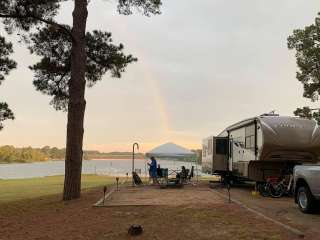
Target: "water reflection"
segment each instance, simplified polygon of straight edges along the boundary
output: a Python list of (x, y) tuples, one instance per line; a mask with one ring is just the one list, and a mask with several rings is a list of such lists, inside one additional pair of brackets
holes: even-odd
[[(28, 163), (10, 164), (0, 164), (0, 179), (6, 179), (27, 178), (40, 177), (60, 175), (64, 175), (64, 161), (49, 161), (47, 162)], [(124, 160), (87, 160), (83, 161), (83, 173), (86, 174), (110, 175), (113, 176), (124, 176), (128, 173), (131, 174), (132, 162), (131, 158)], [(181, 166), (185, 166), (186, 168), (190, 168), (193, 166), (198, 169), (198, 173), (200, 174), (201, 167), (193, 162), (187, 162), (164, 160), (158, 160), (158, 164), (160, 164), (162, 168), (167, 168), (171, 170), (176, 170), (181, 169)], [(147, 176), (148, 172), (146, 162), (146, 160), (136, 159), (135, 162), (135, 169), (143, 175)]]

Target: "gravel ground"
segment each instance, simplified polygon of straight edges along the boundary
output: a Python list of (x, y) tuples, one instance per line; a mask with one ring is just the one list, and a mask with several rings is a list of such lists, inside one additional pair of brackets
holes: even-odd
[[(320, 239), (320, 214), (304, 214), (300, 211), (295, 203), (293, 198), (286, 197), (280, 198), (271, 198), (259, 196), (252, 196), (251, 192), (253, 189), (252, 185), (240, 185), (232, 188), (231, 193), (232, 198), (240, 201), (247, 206), (262, 213), (267, 216), (296, 228), (300, 230), (306, 234), (305, 239)], [(226, 189), (216, 188), (214, 189), (218, 191), (227, 195)]]

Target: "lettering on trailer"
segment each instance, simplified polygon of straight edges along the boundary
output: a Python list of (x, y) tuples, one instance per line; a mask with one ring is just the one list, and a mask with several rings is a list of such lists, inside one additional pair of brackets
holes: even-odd
[(294, 124), (286, 123), (279, 123), (281, 124), (276, 124), (275, 127), (278, 128), (298, 128), (302, 129), (303, 127), (304, 126)]

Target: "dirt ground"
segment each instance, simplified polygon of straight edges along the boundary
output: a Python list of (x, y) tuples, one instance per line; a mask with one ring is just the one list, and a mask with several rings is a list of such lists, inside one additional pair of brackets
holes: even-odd
[(204, 186), (200, 187), (194, 186), (185, 186), (184, 189), (159, 189), (159, 187), (151, 186), (145, 186), (141, 187), (134, 187), (136, 188), (128, 187), (124, 188), (119, 191), (114, 192), (111, 196), (105, 203), (106, 206), (174, 206), (187, 205), (195, 203), (198, 205), (223, 204), (225, 200), (212, 192), (213, 191), (208, 191), (208, 188)]
[[(161, 189), (157, 188), (121, 189), (120, 193), (116, 193), (110, 198), (109, 207), (93, 207), (92, 205), (100, 199), (102, 194), (101, 189), (85, 192), (80, 200), (63, 203), (58, 195), (21, 202), (17, 202), (1, 205), (0, 214), (0, 240), (25, 240), (32, 239), (39, 240), (78, 239), (102, 240), (111, 239), (168, 239), (172, 240), (187, 239), (295, 239), (296, 237), (284, 229), (249, 212), (236, 204), (230, 204), (224, 199), (209, 189), (207, 185), (202, 185), (197, 187), (188, 186), (182, 189)], [(127, 233), (128, 229), (132, 224), (141, 224), (144, 230), (143, 235), (136, 237), (129, 237)]]
[[(320, 213), (309, 215), (311, 214), (304, 214), (299, 210), (297, 205), (294, 202), (293, 198), (285, 197), (277, 199), (275, 198), (267, 198), (260, 196), (252, 196), (251, 192), (253, 189), (253, 185), (241, 185), (235, 186), (231, 189), (231, 198), (238, 200), (250, 208), (262, 213), (267, 216), (296, 228), (304, 232), (306, 236), (305, 239), (320, 239)], [(226, 195), (227, 195), (226, 189), (216, 188), (214, 189)]]

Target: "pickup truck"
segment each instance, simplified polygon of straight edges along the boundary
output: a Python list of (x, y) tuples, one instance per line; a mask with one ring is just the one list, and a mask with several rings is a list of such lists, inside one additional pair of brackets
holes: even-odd
[(294, 191), (295, 201), (298, 205), (301, 211), (305, 213), (313, 213), (320, 205), (320, 165), (300, 165), (295, 167), (293, 172), (294, 178)]

